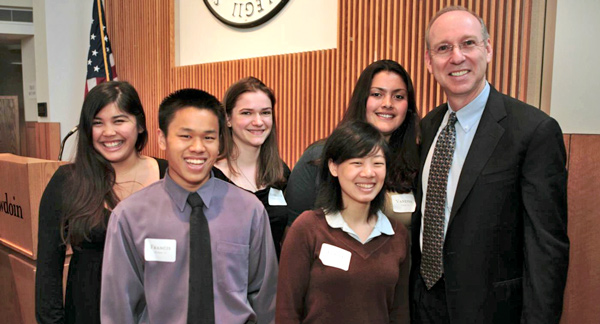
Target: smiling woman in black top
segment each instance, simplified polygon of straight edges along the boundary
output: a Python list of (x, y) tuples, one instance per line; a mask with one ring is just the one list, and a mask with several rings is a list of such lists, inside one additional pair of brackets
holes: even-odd
[(278, 258), (281, 250), (281, 241), (287, 222), (287, 211), (286, 204), (283, 194), (290, 171), (286, 164), (280, 158), (277, 144), (276, 125), (274, 112), (275, 98), (273, 91), (257, 78), (249, 77), (240, 80), (234, 84), (226, 91), (223, 102), (226, 111), (229, 133), (225, 140), (230, 141), (229, 150), (225, 153), (223, 158), (216, 163), (215, 176), (232, 183), (239, 187), (254, 193), (263, 204), (269, 215), (272, 235)]
[[(102, 261), (107, 224), (110, 212), (120, 201), (163, 176), (166, 168), (166, 161), (148, 157), (140, 154), (147, 141), (147, 133), (143, 108), (136, 90), (127, 82), (112, 81), (95, 86), (85, 98), (80, 117), (77, 149), (74, 163), (60, 167), (53, 176), (45, 190), (40, 203), (38, 245), (38, 258), (36, 276), (36, 318), (39, 323), (100, 323), (100, 288)], [(64, 263), (67, 244), (72, 247), (73, 253), (70, 263), (64, 305), (62, 283)]]

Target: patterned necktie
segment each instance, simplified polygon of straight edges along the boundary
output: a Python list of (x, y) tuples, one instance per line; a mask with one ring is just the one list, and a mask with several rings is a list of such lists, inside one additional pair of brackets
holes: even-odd
[(440, 132), (431, 162), (427, 185), (426, 206), (425, 204), (423, 239), (422, 248), (421, 274), (425, 281), (427, 289), (431, 289), (441, 277), (443, 268), (442, 257), (442, 251), (444, 239), (444, 230), (446, 195), (447, 181), (455, 147), (455, 124), (457, 120), (456, 113), (451, 112), (447, 124), (441, 132)]
[(212, 264), (210, 234), (208, 222), (203, 212), (203, 208), (204, 204), (200, 196), (195, 192), (189, 195), (187, 201), (192, 208), (190, 219), (190, 258), (189, 281), (188, 313), (187, 324), (195, 323), (210, 324), (215, 324), (212, 268)]

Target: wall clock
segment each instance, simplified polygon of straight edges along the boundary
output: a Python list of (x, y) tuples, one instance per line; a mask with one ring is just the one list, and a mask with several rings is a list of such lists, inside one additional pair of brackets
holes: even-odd
[(289, 0), (242, 0), (204, 0), (204, 3), (212, 14), (223, 23), (236, 28), (251, 28), (263, 24), (275, 16), (287, 4)]

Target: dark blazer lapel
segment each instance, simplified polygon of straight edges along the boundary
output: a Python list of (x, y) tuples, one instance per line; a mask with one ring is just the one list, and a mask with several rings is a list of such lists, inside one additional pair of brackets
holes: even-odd
[[(424, 120), (421, 125), (422, 133), (422, 138), (420, 149), (420, 170), (423, 170), (425, 163), (427, 155), (433, 142), (435, 138), (440, 125), (447, 110), (447, 104), (444, 104), (434, 109), (431, 113), (431, 118)], [(417, 210), (420, 210), (420, 202), (423, 195), (421, 186), (418, 185), (419, 190), (417, 192), (417, 202), (418, 206)], [(420, 185), (422, 180), (422, 175), (420, 171), (417, 180)]]
[(441, 125), (444, 116), (447, 111), (447, 104), (444, 104), (432, 111), (432, 116), (428, 123), (422, 125), (423, 133), (421, 147), (420, 161), (421, 169), (422, 170), (425, 163), (426, 158), (432, 144), (435, 138), (440, 125)]
[(497, 144), (504, 133), (504, 129), (498, 122), (507, 116), (501, 94), (491, 87), (490, 94), (475, 135), (464, 163), (455, 195), (448, 226), (451, 224), (459, 209), (471, 190), (475, 182), (495, 149)]
[[(421, 121), (421, 131), (420, 157), (420, 170), (423, 170), (426, 158), (440, 125), (447, 110), (447, 104), (442, 104), (429, 113), (427, 118)], [(421, 222), (421, 203), (423, 195), (421, 183), (422, 179), (422, 172), (419, 172), (417, 179), (416, 201), (417, 205), (416, 209), (412, 216), (412, 229), (413, 233), (414, 246), (419, 246), (414, 242), (418, 242), (417, 238), (419, 237), (420, 226)], [(420, 257), (420, 249), (414, 249), (413, 254), (414, 259)]]

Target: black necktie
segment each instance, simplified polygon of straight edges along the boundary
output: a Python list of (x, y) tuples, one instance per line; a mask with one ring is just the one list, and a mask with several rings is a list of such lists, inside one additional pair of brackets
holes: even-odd
[(204, 203), (199, 195), (194, 192), (189, 195), (187, 201), (192, 208), (190, 219), (190, 254), (189, 287), (188, 312), (187, 324), (194, 323), (211, 324), (215, 323), (212, 268), (210, 233), (207, 219), (204, 215), (203, 210)]
[(426, 204), (425, 208), (422, 250), (421, 271), (420, 271), (428, 289), (431, 289), (436, 282), (441, 278), (443, 265), (442, 257), (442, 253), (444, 238), (444, 229), (447, 181), (455, 147), (455, 124), (457, 120), (455, 112), (451, 112), (448, 123), (440, 133), (436, 144), (431, 162), (427, 186)]

